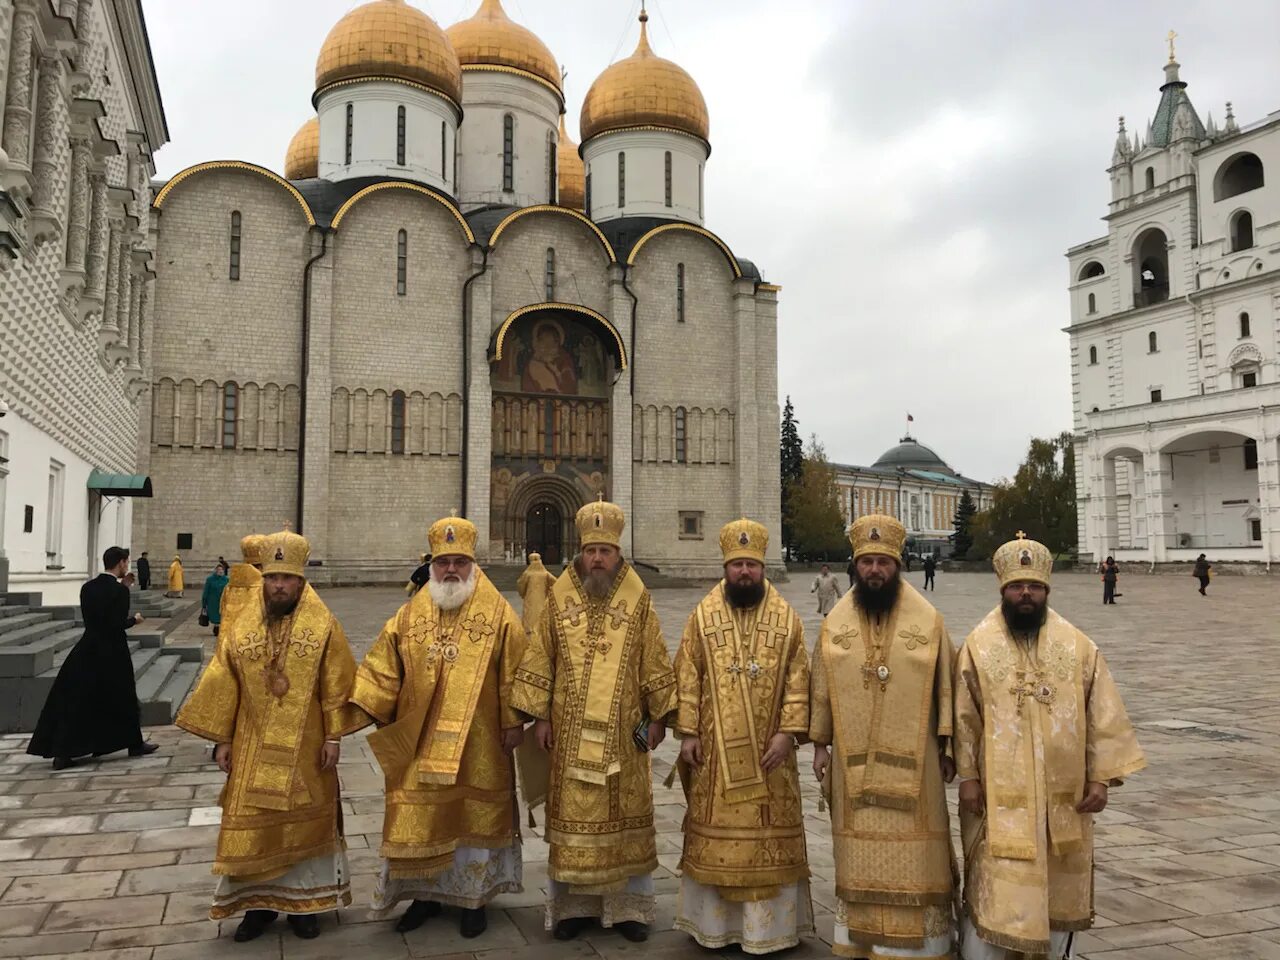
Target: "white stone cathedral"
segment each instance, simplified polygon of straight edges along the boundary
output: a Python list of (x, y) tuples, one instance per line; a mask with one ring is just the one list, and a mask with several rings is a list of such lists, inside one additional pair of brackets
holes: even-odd
[(722, 523), (745, 514), (766, 523), (774, 534), (769, 556), (780, 563), (776, 322), (778, 289), (704, 225), (703, 174), (711, 151), (707, 105), (689, 73), (651, 50), (642, 13), (636, 51), (598, 76), (581, 106), (581, 149), (566, 136), (561, 70), (548, 47), (491, 0), (447, 31), (403, 0), (375, 0), (353, 10), (332, 29), (317, 57), (314, 112), (289, 147), (283, 176), (250, 163), (215, 161), (188, 168), (156, 188), (152, 221), (157, 277), (149, 339), (151, 416), (141, 429), (139, 472), (150, 475), (156, 496), (135, 510), (134, 545), (164, 559), (176, 551), (202, 567), (221, 553), (231, 557), (241, 534), (292, 523), (312, 540), (316, 579), (337, 582), (401, 575), (425, 547), (425, 528), (437, 516), (458, 509), (478, 524), (484, 560), (522, 562), (529, 549), (558, 564), (575, 549), (572, 518), (579, 505), (602, 494), (628, 512), (626, 554), (667, 574), (709, 573), (720, 567), (715, 535)]
[(1069, 249), (1071, 312), (1070, 338), (1081, 554), (1088, 558), (1162, 563), (1193, 560), (1202, 552), (1212, 561), (1252, 563), (1267, 569), (1280, 558), (1280, 171), (1280, 111), (1241, 127), (1227, 103), (1224, 126), (1201, 123), (1171, 49), (1155, 117), (1142, 136), (1128, 134), (1122, 117), (1109, 171), (1112, 188), (1106, 235)]

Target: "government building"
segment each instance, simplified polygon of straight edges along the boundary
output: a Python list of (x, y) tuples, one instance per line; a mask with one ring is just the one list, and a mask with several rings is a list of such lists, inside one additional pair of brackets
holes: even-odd
[(580, 107), (580, 146), (568, 138), (561, 64), (542, 40), (511, 19), (498, 0), (482, 0), (471, 17), (444, 29), (410, 2), (373, 0), (341, 18), (318, 51), (313, 98), (279, 173), (247, 162), (214, 158), (156, 184), (150, 222), (157, 278), (142, 343), (147, 379), (136, 472), (149, 476), (156, 495), (133, 514), (133, 542), (166, 559), (176, 551), (201, 571), (220, 554), (232, 557), (241, 534), (291, 524), (311, 539), (315, 579), (334, 583), (402, 576), (423, 549), (430, 521), (456, 509), (478, 524), (482, 561), (522, 563), (532, 549), (557, 565), (575, 551), (574, 513), (601, 495), (627, 511), (625, 554), (650, 568), (678, 576), (718, 571), (717, 531), (741, 514), (761, 520), (773, 531), (770, 560), (780, 564), (779, 421), (776, 358), (778, 288), (707, 226), (704, 185), (712, 144), (708, 108), (691, 74), (651, 49), (643, 10), (633, 53), (596, 77)]
[(1121, 560), (1157, 563), (1194, 560), (1202, 551), (1212, 560), (1270, 564), (1280, 559), (1280, 146), (1280, 111), (1241, 126), (1228, 102), (1221, 127), (1209, 115), (1202, 123), (1171, 46), (1155, 115), (1142, 134), (1128, 132), (1122, 117), (1109, 169), (1111, 195), (1105, 235), (1071, 248), (1067, 254), (1070, 272), (1070, 344), (1081, 558), (1096, 562), (1110, 554)]

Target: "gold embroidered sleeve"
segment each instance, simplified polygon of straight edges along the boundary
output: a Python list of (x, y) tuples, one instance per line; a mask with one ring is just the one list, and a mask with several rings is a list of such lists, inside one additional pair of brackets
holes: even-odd
[(326, 739), (337, 739), (370, 724), (373, 720), (365, 711), (349, 702), (355, 680), (356, 666), (346, 635), (338, 621), (334, 618), (320, 669), (319, 686)]
[(395, 719), (397, 704), (403, 680), (403, 667), (399, 653), (398, 614), (388, 620), (377, 639), (366, 655), (356, 671), (354, 684), (350, 696), (350, 702), (361, 709), (382, 726)]
[(791, 653), (785, 671), (783, 692), (779, 720), (779, 732), (793, 734), (803, 742), (808, 740), (810, 724), (810, 668), (808, 655), (804, 640), (804, 627), (797, 615), (790, 642)]
[(970, 643), (966, 642), (960, 651), (957, 659), (954, 698), (953, 748), (957, 769), (959, 779), (982, 779), (983, 705), (977, 670), (971, 655)]
[(815, 745), (830, 746), (833, 741), (833, 721), (825, 653), (828, 628), (824, 621), (815, 650), (810, 682), (809, 727), (808, 737)]
[(500, 726), (504, 729), (522, 726), (525, 720), (524, 715), (515, 709), (512, 703), (512, 693), (516, 675), (527, 645), (526, 634), (523, 624), (509, 605), (506, 604), (500, 634), (500, 647), (498, 664), (499, 686)]
[(937, 710), (937, 737), (949, 739), (953, 737), (954, 717), (954, 688), (953, 675), (956, 663), (956, 652), (940, 615), (938, 621), (938, 632), (939, 636), (938, 659), (935, 670), (935, 702)]
[(1092, 656), (1082, 665), (1085, 669), (1087, 716), (1086, 779), (1118, 786), (1128, 775), (1146, 766), (1146, 760), (1126, 711), (1117, 686), (1102, 654), (1090, 643)]
[(657, 615), (650, 602), (647, 607), (643, 626), (640, 671), (640, 693), (651, 721), (666, 721), (677, 708), (676, 681), (674, 670), (661, 630)]
[(543, 613), (539, 625), (527, 642), (515, 673), (511, 689), (510, 708), (530, 718), (550, 720), (551, 716), (552, 694), (555, 676), (554, 637), (552, 628), (553, 604), (549, 602)]
[(697, 627), (696, 610), (688, 619), (674, 662), (674, 668), (677, 684), (677, 709), (674, 725), (675, 732), (682, 736), (697, 736), (699, 732), (700, 712), (704, 666), (701, 640)]
[[(215, 655), (203, 672), (197, 687), (179, 711), (175, 723), (184, 730), (216, 743), (230, 743), (233, 738), (240, 697), (239, 678), (229, 656), (230, 642), (218, 644)], [(222, 636), (229, 641), (229, 631)]]

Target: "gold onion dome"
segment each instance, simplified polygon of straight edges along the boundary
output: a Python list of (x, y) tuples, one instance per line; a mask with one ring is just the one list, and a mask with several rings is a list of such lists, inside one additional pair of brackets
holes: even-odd
[(636, 50), (631, 56), (610, 66), (595, 80), (586, 96), (581, 113), (580, 132), (584, 142), (609, 131), (648, 126), (677, 130), (709, 142), (709, 116), (704, 98), (692, 77), (680, 66), (653, 53), (647, 37), (647, 14), (642, 8), (640, 37)]
[(584, 163), (578, 151), (578, 145), (568, 136), (565, 125), (565, 118), (563, 113), (560, 118), (559, 137), (557, 152), (558, 199), (559, 205), (581, 211), (585, 209), (585, 182)]
[(556, 60), (547, 46), (533, 32), (509, 19), (499, 0), (483, 0), (475, 15), (448, 28), (446, 34), (463, 68), (504, 67), (530, 74), (552, 86), (561, 95), (561, 77)]
[(284, 167), (286, 180), (298, 180), (318, 177), (319, 135), (319, 117), (313, 117), (304, 123), (292, 139), (287, 150)]
[(323, 45), (316, 64), (316, 95), (338, 82), (360, 79), (387, 79), (407, 81), (425, 86), (458, 104), (461, 97), (461, 67), (445, 32), (426, 14), (402, 0), (374, 0), (351, 11), (333, 27)]

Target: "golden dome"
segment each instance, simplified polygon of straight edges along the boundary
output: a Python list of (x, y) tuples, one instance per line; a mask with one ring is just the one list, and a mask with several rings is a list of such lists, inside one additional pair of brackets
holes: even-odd
[(334, 26), (323, 45), (316, 64), (316, 94), (340, 81), (358, 79), (397, 79), (420, 84), (459, 104), (461, 93), (461, 71), (458, 59), (446, 35), (430, 17), (402, 0), (374, 0), (351, 11)]
[(578, 151), (578, 145), (567, 135), (563, 113), (560, 120), (557, 154), (558, 204), (582, 212), (585, 206), (585, 184), (584, 163)]
[(530, 30), (514, 22), (508, 17), (499, 0), (482, 0), (480, 7), (474, 16), (451, 26), (446, 33), (463, 68), (493, 66), (505, 67), (531, 74), (549, 85), (562, 95), (561, 76), (555, 59), (548, 47)]
[(318, 176), (319, 134), (319, 124), (318, 117), (313, 117), (304, 123), (291, 140), (285, 158), (284, 175), (287, 180), (296, 180), (314, 178)]
[(581, 111), (580, 132), (584, 142), (608, 131), (645, 126), (667, 128), (690, 134), (704, 141), (709, 141), (709, 116), (704, 98), (691, 76), (680, 66), (653, 53), (647, 38), (647, 15), (642, 8), (640, 38), (636, 51), (629, 57), (610, 66), (595, 80), (587, 94)]

